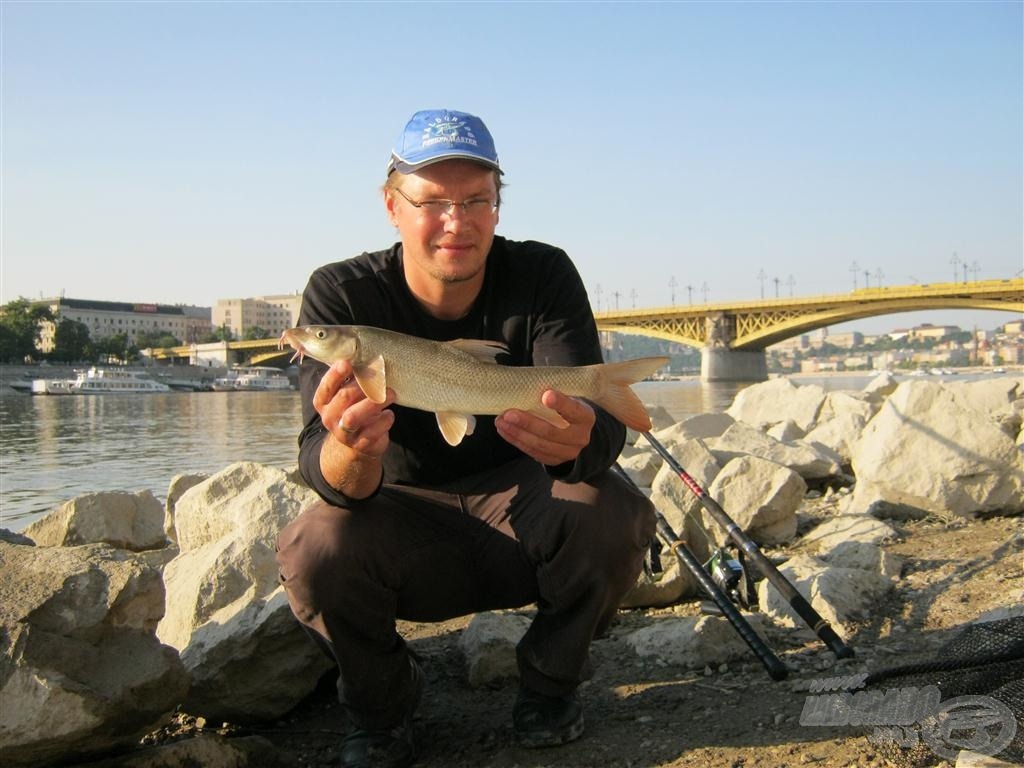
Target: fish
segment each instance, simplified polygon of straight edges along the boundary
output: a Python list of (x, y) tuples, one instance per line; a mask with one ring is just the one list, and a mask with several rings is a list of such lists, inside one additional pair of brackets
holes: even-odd
[(629, 386), (647, 377), (668, 363), (668, 357), (653, 357), (581, 366), (508, 366), (497, 363), (497, 355), (509, 352), (505, 345), (495, 341), (468, 339), (440, 342), (374, 327), (355, 325), (310, 325), (286, 329), (278, 340), (281, 350), (286, 344), (296, 351), (291, 361), (308, 356), (329, 365), (344, 359), (352, 364), (354, 378), (367, 398), (380, 404), (386, 400), (386, 388), (394, 390), (396, 404), (434, 413), (441, 433), (448, 444), (455, 447), (475, 429), (477, 415), (498, 415), (512, 408), (529, 412), (562, 429), (569, 425), (557, 412), (541, 404), (542, 393), (549, 389), (594, 402), (629, 428), (645, 433), (653, 427), (645, 406)]

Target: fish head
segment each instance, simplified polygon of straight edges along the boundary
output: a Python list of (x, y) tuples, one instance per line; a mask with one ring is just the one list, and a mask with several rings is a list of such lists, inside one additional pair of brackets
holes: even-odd
[(297, 358), (301, 361), (307, 355), (328, 365), (340, 360), (356, 361), (359, 353), (359, 338), (355, 327), (340, 325), (310, 325), (292, 328), (284, 331), (279, 340), (279, 349), (287, 344), (295, 350), (292, 360)]

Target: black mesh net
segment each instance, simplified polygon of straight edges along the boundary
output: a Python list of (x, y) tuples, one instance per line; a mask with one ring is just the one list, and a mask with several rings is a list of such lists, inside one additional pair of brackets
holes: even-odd
[(891, 764), (904, 768), (924, 768), (945, 760), (952, 765), (961, 749), (1024, 765), (1024, 616), (970, 624), (959, 632), (933, 656), (900, 666), (872, 672), (865, 681), (864, 701), (874, 701), (873, 717), (866, 718), (862, 725), (871, 725), (868, 737)]

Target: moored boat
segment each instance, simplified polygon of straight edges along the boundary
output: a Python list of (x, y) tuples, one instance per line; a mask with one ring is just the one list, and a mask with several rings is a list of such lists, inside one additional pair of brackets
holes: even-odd
[(72, 387), (74, 383), (75, 379), (32, 379), (29, 390), (32, 395), (69, 395), (74, 393)]
[(83, 371), (79, 371), (76, 378), (70, 385), (72, 394), (142, 394), (170, 392), (171, 388), (165, 384), (154, 380), (137, 371), (93, 367)]
[(294, 389), (287, 376), (279, 369), (267, 366), (251, 366), (237, 369), (237, 377), (234, 384), (234, 388), (239, 391), (285, 391)]

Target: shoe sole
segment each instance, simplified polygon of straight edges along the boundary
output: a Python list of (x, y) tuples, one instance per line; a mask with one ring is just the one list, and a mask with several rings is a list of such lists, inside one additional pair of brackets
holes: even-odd
[(569, 743), (578, 739), (584, 733), (584, 721), (581, 717), (561, 731), (523, 732), (515, 732), (516, 741), (518, 745), (527, 748), (540, 748), (557, 746)]

